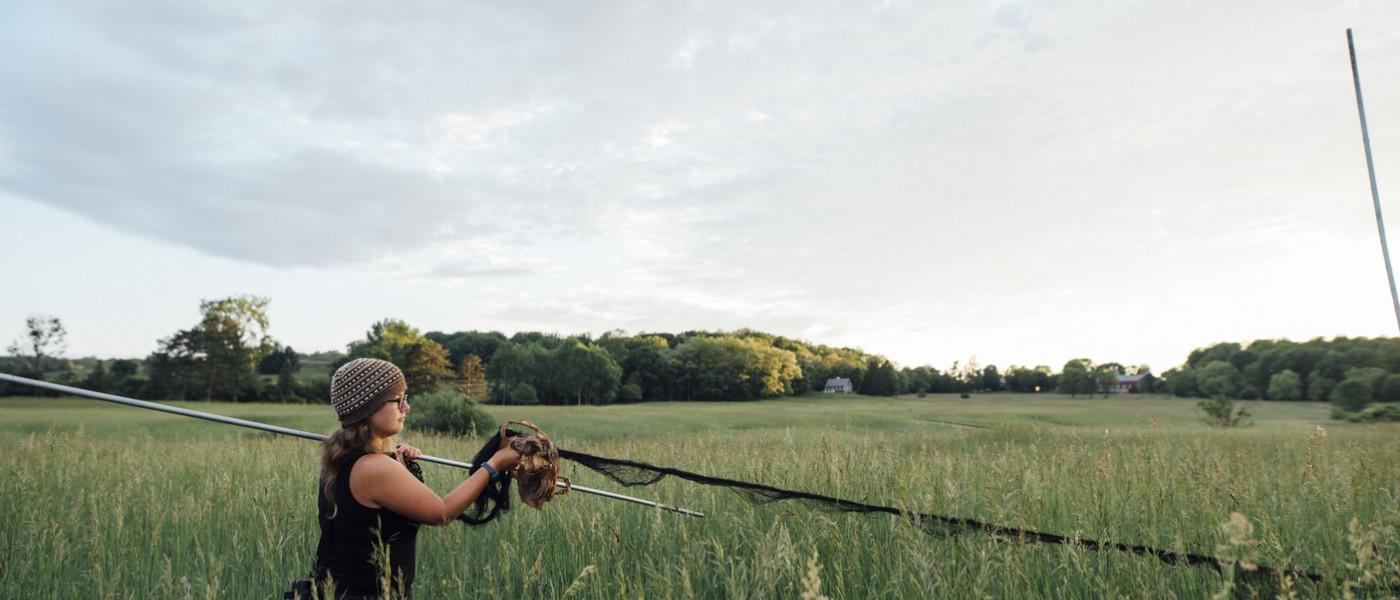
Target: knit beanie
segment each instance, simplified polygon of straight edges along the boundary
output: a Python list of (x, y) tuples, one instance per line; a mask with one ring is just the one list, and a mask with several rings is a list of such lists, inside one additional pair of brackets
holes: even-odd
[(336, 369), (331, 382), (331, 403), (342, 425), (350, 425), (367, 417), (382, 406), (382, 402), (375, 402), (387, 392), (397, 387), (406, 385), (404, 375), (398, 367), (388, 361), (369, 358), (357, 358)]

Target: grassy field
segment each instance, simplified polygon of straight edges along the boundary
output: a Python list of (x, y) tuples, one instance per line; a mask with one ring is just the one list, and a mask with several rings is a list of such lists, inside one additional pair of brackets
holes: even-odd
[[(806, 398), (747, 403), (665, 403), (602, 407), (490, 407), (497, 418), (527, 418), (542, 426), (566, 448), (929, 512), (1085, 537), (1104, 538), (1200, 553), (1245, 551), (1267, 564), (1315, 570), (1331, 578), (1324, 584), (1292, 583), (1300, 597), (1336, 597), (1367, 576), (1396, 581), (1400, 535), (1400, 425), (1346, 425), (1327, 420), (1327, 407), (1308, 403), (1256, 403), (1254, 427), (1224, 432), (1202, 425), (1191, 401), (1162, 397), (1083, 398), (982, 395), (972, 397)], [(894, 517), (827, 513), (798, 504), (748, 505), (731, 492), (669, 480), (624, 492), (705, 511), (709, 517), (696, 520), (584, 495), (562, 497), (541, 511), (520, 507), (489, 527), (424, 530), (419, 545), (417, 597), (740, 598), (798, 597), (813, 589), (833, 598), (1028, 597), (1206, 597), (1223, 589), (1227, 579), (1209, 569), (1171, 566), (1143, 557), (1019, 543), (970, 534), (935, 538)], [(4, 478), (0, 478), (0, 597), (197, 597), (272, 598), (308, 567), (316, 537), (313, 509), (317, 448), (313, 443), (87, 400), (0, 398)], [(191, 403), (182, 406), (320, 432), (332, 427), (329, 407)], [(468, 458), (481, 442), (407, 433), (403, 439), (443, 457)], [(1238, 511), (1254, 525), (1248, 539), (1231, 541), (1220, 526)], [(463, 473), (429, 464), (428, 483), (441, 492), (455, 486)], [(618, 489), (599, 476), (565, 467), (579, 485)], [(1288, 590), (1252, 590), (1270, 598)]]

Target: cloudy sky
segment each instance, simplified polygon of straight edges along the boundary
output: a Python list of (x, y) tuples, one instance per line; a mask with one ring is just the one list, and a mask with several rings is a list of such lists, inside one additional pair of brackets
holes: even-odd
[(1400, 225), (1400, 8), (1393, 0), (783, 3), (587, 2), (15, 2), (0, 21), (0, 232), (5, 280), (0, 296), (0, 342), (19, 336), (25, 315), (48, 312), (67, 321), (70, 355), (144, 356), (160, 338), (196, 322), (198, 299), (248, 293), (271, 297), (272, 334), (300, 350), (340, 349), (379, 318), (399, 317), (422, 329), (582, 332), (752, 328), (884, 354), (904, 365), (946, 365), (974, 354), (981, 364), (1060, 364), (1076, 356), (1169, 368), (1196, 347), (1223, 340), (1397, 334), (1375, 228), (1345, 41), (1345, 28), (1355, 27), (1382, 200)]

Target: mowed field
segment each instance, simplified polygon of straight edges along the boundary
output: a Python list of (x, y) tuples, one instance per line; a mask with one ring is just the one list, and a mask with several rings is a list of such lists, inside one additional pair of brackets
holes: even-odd
[[(1222, 431), (1202, 425), (1190, 400), (1151, 396), (1080, 399), (1057, 396), (976, 395), (884, 398), (816, 397), (740, 403), (658, 403), (601, 407), (488, 407), (498, 419), (528, 418), (543, 427), (565, 448), (875, 503), (1068, 535), (1149, 545), (1198, 554), (1249, 554), (1264, 564), (1319, 571), (1327, 583), (1281, 582), (1281, 587), (1237, 589), (1262, 596), (1340, 597), (1348, 586), (1371, 579), (1396, 584), (1400, 542), (1400, 425), (1355, 425), (1329, 421), (1325, 404), (1254, 402), (1254, 427)], [(707, 518), (690, 518), (582, 494), (564, 496), (540, 511), (521, 506), (486, 527), (429, 528), (420, 533), (416, 598), (742, 598), (802, 597), (805, 591), (838, 598), (1045, 597), (1208, 597), (1229, 584), (1209, 568), (1173, 566), (1143, 556), (1016, 542), (975, 533), (933, 536), (893, 516), (832, 513), (794, 502), (751, 506), (733, 492), (671, 480), (625, 491), (598, 475), (565, 465), (574, 482), (702, 510)], [(0, 398), (0, 553), (0, 598), (274, 598), (308, 568), (317, 536), (314, 515), (317, 444), (185, 418), (74, 398)], [(323, 433), (334, 425), (328, 406), (191, 403), (182, 406)], [(436, 456), (468, 459), (482, 441), (408, 433), (401, 438)], [(426, 464), (428, 484), (445, 493), (465, 475), (457, 469)], [(1232, 541), (1222, 528), (1233, 512), (1246, 516), (1253, 531)], [(1362, 588), (1360, 596), (1385, 597), (1394, 593)]]

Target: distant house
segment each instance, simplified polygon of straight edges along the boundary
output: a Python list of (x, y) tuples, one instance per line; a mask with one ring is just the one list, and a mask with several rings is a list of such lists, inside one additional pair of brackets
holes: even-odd
[(1120, 374), (1116, 376), (1117, 379), (1113, 389), (1114, 393), (1145, 393), (1150, 391), (1150, 387), (1154, 377), (1149, 373), (1135, 375), (1126, 375)]
[(846, 378), (829, 378), (826, 383), (823, 392), (826, 393), (852, 393), (854, 388), (850, 379)]

